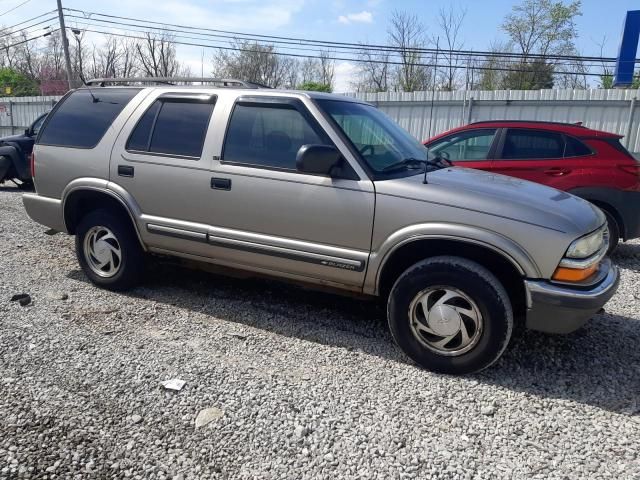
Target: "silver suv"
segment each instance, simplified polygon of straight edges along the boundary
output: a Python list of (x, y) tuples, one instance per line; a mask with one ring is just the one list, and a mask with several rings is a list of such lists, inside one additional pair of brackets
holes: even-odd
[(78, 261), (89, 279), (100, 287), (117, 290), (133, 287), (141, 278), (146, 253), (176, 256), (385, 299), (389, 325), (397, 345), (418, 364), (437, 372), (462, 373), (480, 370), (494, 364), (508, 345), (516, 322), (544, 332), (565, 333), (575, 330), (600, 309), (617, 290), (618, 271), (606, 256), (608, 236), (604, 214), (591, 204), (569, 194), (526, 181), (448, 165), (444, 160), (430, 156), (424, 147), (374, 106), (346, 97), (309, 92), (272, 90), (239, 81), (210, 81), (208, 86), (174, 86), (166, 79), (98, 80), (65, 96), (47, 118), (38, 137), (32, 165), (37, 193), (24, 195), (24, 205), (32, 219), (55, 230), (75, 235)]

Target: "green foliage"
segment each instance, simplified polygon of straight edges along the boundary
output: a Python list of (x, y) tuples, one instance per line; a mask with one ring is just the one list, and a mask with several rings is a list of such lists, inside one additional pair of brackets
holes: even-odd
[[(613, 75), (609, 74), (605, 74), (600, 76), (600, 88), (605, 89), (610, 89), (614, 88), (613, 83)], [(640, 72), (634, 76), (632, 84), (629, 88), (636, 89), (640, 89)]]
[[(10, 68), (5, 67), (0, 69), (0, 96), (26, 96), (39, 95), (39, 91), (38, 84), (34, 81)], [(6, 92), (7, 87), (11, 89), (11, 93)]]
[(326, 84), (317, 82), (313, 82), (309, 81), (310, 82), (305, 82), (297, 86), (298, 91), (299, 90), (313, 91), (331, 93), (332, 91), (331, 85)]
[(543, 60), (535, 60), (533, 62), (518, 64), (513, 71), (507, 72), (503, 80), (503, 89), (529, 90), (548, 89), (553, 88), (554, 82), (553, 73), (554, 75), (554, 69), (553, 65), (547, 63)]
[(562, 0), (558, 1), (548, 0), (524, 0), (521, 4), (513, 6), (512, 13), (505, 18), (502, 28), (508, 35), (515, 46), (520, 50), (523, 55), (538, 54), (542, 55), (571, 53), (575, 51), (574, 41), (577, 36), (575, 21), (576, 17), (581, 16), (581, 1), (577, 0), (566, 3)]
[(609, 89), (613, 88), (613, 76), (610, 74), (605, 74), (600, 76), (600, 88), (605, 89)]

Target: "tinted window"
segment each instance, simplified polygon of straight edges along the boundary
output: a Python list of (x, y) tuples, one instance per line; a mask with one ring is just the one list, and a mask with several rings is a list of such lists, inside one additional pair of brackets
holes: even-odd
[(548, 132), (525, 130), (513, 130), (508, 130), (505, 140), (502, 156), (503, 159), (534, 159), (557, 158), (562, 158), (564, 150), (564, 140), (562, 135), (552, 132)]
[(170, 155), (185, 156), (197, 158), (201, 156), (204, 141), (213, 107), (213, 103), (184, 100), (177, 101), (172, 99), (157, 100), (143, 115), (134, 129), (127, 143), (127, 150), (145, 151)]
[(461, 132), (437, 141), (429, 146), (429, 150), (433, 153), (453, 161), (459, 161), (482, 160), (487, 159), (496, 131), (495, 129), (487, 129)]
[(590, 149), (580, 141), (572, 137), (565, 137), (566, 142), (564, 156), (567, 157), (572, 157), (589, 155), (592, 153)]
[(237, 104), (234, 109), (227, 132), (224, 149), (224, 161), (294, 170), (296, 169), (296, 155), (301, 146), (307, 144), (328, 144), (328, 141), (320, 137), (301, 113), (293, 107), (280, 105), (258, 106)]
[(134, 96), (138, 93), (139, 89), (127, 89), (123, 88), (111, 89), (95, 88), (91, 92), (87, 89), (80, 89), (70, 94), (52, 113), (38, 139), (38, 143), (51, 145), (84, 148), (92, 148), (96, 146), (116, 117)]
[(160, 101), (156, 101), (145, 113), (139, 121), (129, 139), (127, 145), (127, 150), (148, 151), (152, 128), (157, 114), (161, 105)]

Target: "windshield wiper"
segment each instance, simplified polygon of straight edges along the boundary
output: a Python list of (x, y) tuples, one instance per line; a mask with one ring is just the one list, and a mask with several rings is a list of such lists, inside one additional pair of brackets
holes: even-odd
[(406, 168), (410, 169), (418, 167), (419, 168), (424, 166), (425, 169), (429, 167), (435, 167), (438, 169), (447, 168), (453, 165), (447, 160), (441, 158), (431, 159), (427, 159), (423, 160), (412, 157), (409, 157), (393, 163), (383, 168), (381, 172), (387, 172), (397, 170), (402, 168)]

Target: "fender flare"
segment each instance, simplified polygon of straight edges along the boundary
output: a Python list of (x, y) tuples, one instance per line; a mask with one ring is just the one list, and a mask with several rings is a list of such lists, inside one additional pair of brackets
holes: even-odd
[(80, 178), (74, 180), (67, 185), (62, 194), (62, 212), (65, 228), (69, 231), (69, 226), (67, 222), (67, 202), (72, 195), (84, 191), (90, 191), (100, 193), (108, 196), (117, 201), (127, 211), (140, 244), (145, 251), (147, 250), (140, 234), (139, 227), (137, 219), (140, 215), (140, 208), (135, 204), (131, 205), (119, 192), (109, 188), (110, 181), (94, 178)]
[(532, 278), (541, 278), (541, 273), (536, 263), (526, 250), (511, 239), (492, 231), (466, 225), (438, 223), (430, 223), (406, 227), (390, 235), (377, 250), (371, 254), (364, 286), (364, 292), (378, 294), (382, 273), (389, 259), (400, 248), (410, 243), (425, 240), (446, 240), (471, 244), (492, 250), (503, 257), (512, 264), (523, 277)]

